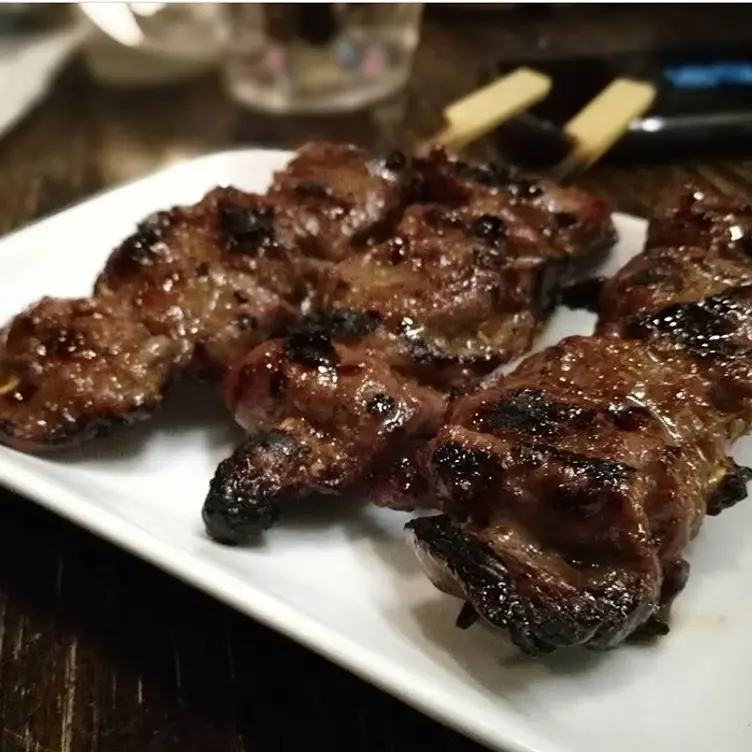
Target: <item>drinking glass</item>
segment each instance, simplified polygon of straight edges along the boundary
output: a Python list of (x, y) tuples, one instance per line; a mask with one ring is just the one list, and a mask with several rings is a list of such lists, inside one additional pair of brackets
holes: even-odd
[(236, 101), (249, 108), (276, 113), (327, 113), (357, 109), (395, 93), (404, 86), (409, 77), (419, 36), (423, 5), (418, 3), (263, 4), (244, 3), (225, 6), (227, 28), (225, 36), (226, 50), (224, 74), (228, 92)]

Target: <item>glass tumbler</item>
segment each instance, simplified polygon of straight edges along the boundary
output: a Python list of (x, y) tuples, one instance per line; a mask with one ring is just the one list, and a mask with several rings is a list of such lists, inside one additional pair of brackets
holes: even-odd
[(225, 84), (231, 97), (246, 107), (271, 113), (320, 114), (357, 109), (395, 93), (403, 88), (410, 75), (415, 50), (418, 44), (423, 5), (407, 3), (273, 4), (241, 3), (226, 6), (226, 55), (224, 67)]

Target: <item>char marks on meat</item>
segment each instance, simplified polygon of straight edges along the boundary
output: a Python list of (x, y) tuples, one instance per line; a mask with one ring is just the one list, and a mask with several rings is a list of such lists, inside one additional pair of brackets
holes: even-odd
[(426, 472), (443, 514), (408, 522), (407, 533), (429, 577), (439, 589), (464, 599), (472, 611), (492, 625), (507, 630), (520, 649), (533, 656), (566, 647), (612, 648), (633, 635), (666, 633), (669, 605), (685, 584), (689, 567), (683, 555), (707, 514), (715, 514), (745, 497), (750, 470), (738, 466), (727, 456), (728, 442), (740, 436), (752, 422), (752, 258), (748, 253), (752, 210), (738, 201), (689, 189), (661, 206), (650, 224), (646, 248), (602, 287), (598, 325), (593, 337), (574, 336), (525, 359), (511, 374), (488, 379), (481, 388), (453, 403), (438, 433), (426, 451)]
[[(320, 496), (366, 486), (376, 503), (405, 509), (425, 503), (425, 485), (414, 453), (438, 428), (452, 389), (466, 389), (498, 365), (527, 352), (557, 297), (560, 286), (579, 268), (596, 261), (616, 239), (608, 205), (574, 188), (563, 189), (546, 181), (532, 181), (507, 170), (468, 165), (437, 151), (425, 159), (409, 160), (395, 156), (369, 165), (369, 175), (388, 176), (389, 183), (413, 195), (413, 202), (402, 211), (388, 239), (372, 236), (360, 253), (330, 256), (336, 263), (319, 264), (318, 309), (282, 337), (263, 343), (235, 366), (225, 380), (225, 398), (238, 423), (256, 437), (282, 431), (300, 450), (288, 457), (261, 452), (254, 441), (220, 466), (207, 497), (204, 516), (209, 533), (219, 540), (237, 542), (256, 533), (279, 518), (267, 513), (269, 504), (309, 495)], [(340, 207), (352, 199), (349, 179), (325, 180), (331, 191), (311, 190), (310, 182), (322, 171), (293, 170), (275, 190), (302, 190), (314, 200)], [(361, 189), (368, 196), (381, 196), (370, 187), (370, 177)], [(381, 197), (369, 199), (389, 207)], [(244, 502), (238, 488), (248, 489)], [(250, 523), (258, 509), (258, 525)]]
[(167, 336), (150, 334), (147, 328), (101, 300), (63, 300), (44, 298), (16, 317), (0, 336), (3, 358), (0, 370), (0, 429), (7, 443), (23, 451), (57, 447), (79, 438), (91, 438), (107, 432), (112, 426), (145, 418), (161, 404), (164, 383), (171, 377), (181, 346)]
[[(312, 301), (317, 276), (325, 267), (386, 226), (411, 189), (411, 162), (387, 168), (353, 146), (323, 143), (304, 146), (285, 170), (279, 171), (267, 196), (249, 194), (230, 187), (216, 188), (194, 206), (179, 206), (151, 215), (113, 251), (98, 278), (91, 299), (76, 301), (42, 301), (17, 317), (6, 328), (6, 342), (0, 357), (0, 439), (29, 451), (87, 440), (109, 426), (145, 417), (162, 402), (163, 393), (175, 375), (192, 374), (219, 381), (231, 363), (299, 317), (302, 306)], [(80, 343), (68, 353), (47, 346), (52, 341), (66, 342), (74, 335)], [(312, 176), (325, 183), (313, 188)]]
[[(420, 384), (404, 372), (410, 358), (398, 341), (372, 315), (340, 309), (335, 316), (314, 316), (298, 325), (286, 338), (271, 340), (254, 349), (232, 369), (225, 381), (225, 399), (237, 422), (253, 436), (218, 467), (204, 505), (204, 519), (209, 533), (217, 540), (236, 543), (252, 537), (276, 521), (285, 502), (302, 497), (328, 495), (360, 485), (370, 467), (388, 459), (395, 447), (411, 436), (431, 436), (438, 426), (445, 409), (445, 394), (429, 385)], [(283, 453), (258, 447), (267, 437), (282, 434), (295, 450)]]

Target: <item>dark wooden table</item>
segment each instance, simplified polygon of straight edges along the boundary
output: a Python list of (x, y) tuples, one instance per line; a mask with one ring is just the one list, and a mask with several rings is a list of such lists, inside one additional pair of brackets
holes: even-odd
[[(0, 748), (3, 752), (170, 751), (188, 752), (283, 751), (316, 746), (328, 750), (473, 750), (476, 746), (298, 646), (7, 491), (0, 491)], [(0, 143), (0, 232), (5, 232), (114, 183), (146, 173), (170, 160), (239, 144), (291, 146), (313, 137), (351, 140), (373, 148), (398, 143), (408, 148), (437, 128), (442, 106), (475, 86), (482, 55), (552, 55), (590, 51), (638, 50), (696, 40), (736, 41), (752, 37), (752, 12), (743, 6), (669, 6), (631, 7), (602, 5), (509, 13), (431, 8), (411, 85), (404, 98), (360, 115), (338, 118), (277, 120), (245, 114), (225, 99), (214, 75), (187, 84), (151, 92), (117, 92), (95, 85), (78, 62), (65, 72), (50, 99)], [(614, 200), (620, 210), (643, 214), (668, 181), (687, 178), (742, 190), (752, 189), (752, 159), (724, 158), (657, 164), (598, 166), (580, 181)], [(491, 143), (474, 146), (479, 153), (493, 150)]]

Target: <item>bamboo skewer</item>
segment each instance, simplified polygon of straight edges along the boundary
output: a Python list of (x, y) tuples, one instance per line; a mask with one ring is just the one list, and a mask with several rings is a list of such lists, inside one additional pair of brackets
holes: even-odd
[[(548, 171), (551, 178), (562, 181), (586, 169), (606, 153), (629, 128), (634, 119), (647, 112), (655, 100), (656, 88), (651, 83), (622, 77), (614, 80), (563, 126), (560, 134), (562, 141), (568, 143), (568, 154)], [(545, 98), (551, 90), (551, 80), (540, 72), (527, 68), (520, 68), (454, 103), (444, 109), (445, 127), (419, 147), (418, 152), (423, 153), (436, 145), (458, 150), (489, 133), (506, 121), (520, 114)]]
[(445, 128), (420, 146), (417, 151), (424, 153), (434, 146), (444, 146), (454, 150), (458, 150), (485, 135), (505, 121), (526, 110), (547, 96), (551, 88), (551, 79), (538, 71), (523, 67), (468, 95), (450, 105), (444, 110)]
[(571, 152), (548, 173), (555, 180), (563, 181), (585, 170), (603, 156), (624, 134), (629, 128), (634, 119), (646, 113), (653, 104), (656, 94), (656, 87), (648, 82), (619, 77), (611, 83), (564, 126), (563, 133), (572, 145)]
[(18, 387), (20, 383), (20, 379), (15, 376), (11, 375), (6, 377), (5, 378), (5, 382), (0, 384), (0, 397), (1, 397), (13, 391)]

